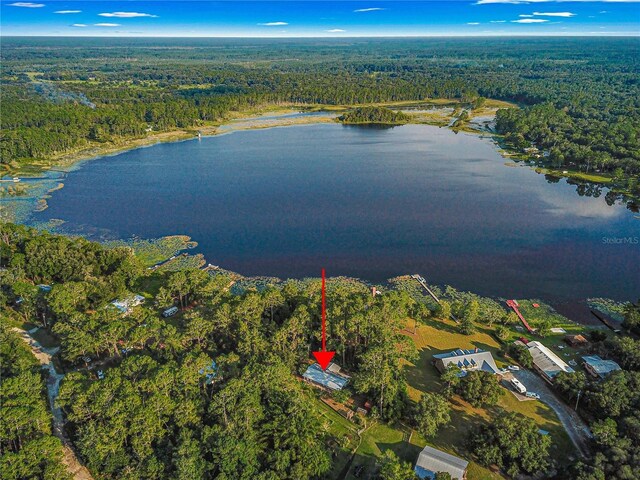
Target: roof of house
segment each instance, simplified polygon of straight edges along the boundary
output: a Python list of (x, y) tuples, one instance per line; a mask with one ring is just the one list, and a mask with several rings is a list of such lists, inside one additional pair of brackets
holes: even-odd
[(325, 372), (316, 362), (308, 367), (303, 376), (304, 378), (324, 387), (334, 390), (341, 390), (347, 383), (349, 379), (343, 376), (331, 372), (331, 363)]
[(557, 355), (544, 345), (537, 341), (532, 341), (527, 346), (532, 356), (533, 362), (536, 367), (542, 371), (550, 378), (552, 378), (560, 372), (575, 372), (572, 368)]
[(583, 356), (582, 358), (585, 363), (599, 376), (603, 377), (612, 372), (617, 370), (621, 370), (621, 368), (615, 361), (611, 360), (603, 359), (597, 355), (592, 356)]
[(588, 343), (588, 340), (582, 335), (580, 334), (576, 334), (578, 335), (567, 335), (565, 338), (567, 341), (575, 343)]
[(123, 299), (124, 300), (117, 299), (111, 302), (111, 304), (118, 309), (121, 313), (125, 313), (129, 311), (133, 306), (139, 305), (144, 302), (145, 299), (142, 295), (136, 295)]
[(451, 352), (433, 355), (434, 358), (441, 360), (444, 366), (447, 367), (452, 364), (459, 367), (461, 369), (478, 369), (490, 372), (491, 373), (497, 373), (499, 370), (490, 352), (479, 349), (470, 350), (458, 349)]
[(453, 479), (463, 479), (469, 462), (457, 457), (428, 446), (426, 446), (421, 452), (417, 460), (414, 470), (417, 476), (421, 479), (433, 479), (438, 472), (446, 472), (450, 474)]

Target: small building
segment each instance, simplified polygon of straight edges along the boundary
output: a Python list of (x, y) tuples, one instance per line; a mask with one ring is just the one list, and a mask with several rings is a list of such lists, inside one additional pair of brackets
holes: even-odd
[(547, 347), (538, 341), (531, 341), (527, 346), (532, 357), (534, 369), (548, 382), (552, 383), (554, 378), (558, 373), (563, 372), (571, 373), (575, 371), (565, 362)]
[(433, 355), (433, 362), (437, 369), (443, 374), (451, 364), (458, 367), (465, 375), (467, 371), (480, 370), (492, 373), (498, 373), (499, 369), (496, 364), (490, 352), (476, 348), (472, 350), (458, 349), (451, 352)]
[(414, 471), (419, 478), (433, 480), (438, 472), (445, 472), (450, 474), (452, 480), (465, 480), (468, 466), (468, 461), (428, 446), (426, 446), (420, 453), (415, 466)]
[(325, 371), (316, 363), (314, 363), (309, 366), (303, 375), (304, 379), (309, 382), (324, 389), (331, 391), (342, 390), (349, 381), (349, 377), (343, 374), (336, 373), (336, 368), (339, 373), (339, 366), (331, 367), (335, 364), (331, 363)]
[(584, 366), (587, 371), (594, 377), (603, 379), (611, 373), (615, 371), (621, 370), (621, 368), (615, 361), (604, 359), (597, 355), (592, 356), (583, 356)]
[(589, 342), (588, 341), (583, 335), (579, 334), (577, 335), (569, 335), (565, 336), (564, 341), (571, 346), (574, 347), (586, 346)]
[(141, 304), (145, 301), (144, 297), (140, 295), (134, 295), (134, 296), (127, 298), (123, 300), (117, 299), (111, 302), (111, 306), (112, 305), (122, 313), (125, 314), (130, 313), (133, 307), (137, 306)]

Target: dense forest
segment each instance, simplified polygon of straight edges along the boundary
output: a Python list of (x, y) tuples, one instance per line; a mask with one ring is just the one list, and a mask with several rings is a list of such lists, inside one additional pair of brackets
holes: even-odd
[[(320, 344), (320, 281), (288, 280), (276, 286), (231, 291), (232, 278), (224, 271), (213, 274), (194, 268), (156, 274), (145, 268), (129, 247), (110, 248), (79, 238), (64, 237), (6, 223), (0, 229), (0, 284), (2, 396), (0, 471), (2, 478), (63, 478), (60, 441), (52, 433), (44, 386), (46, 375), (40, 372), (23, 341), (12, 331), (27, 324), (44, 332), (60, 347), (53, 364), (65, 374), (56, 400), (65, 419), (64, 429), (78, 453), (95, 478), (264, 479), (338, 478), (336, 463), (345, 449), (346, 436), (326, 422), (316, 391), (299, 379)], [(464, 336), (491, 327), (499, 338), (518, 320), (495, 301), (447, 288), (440, 306), (405, 289), (391, 289), (374, 296), (367, 285), (346, 278), (328, 281), (329, 350), (336, 350), (336, 361), (353, 375), (350, 388), (332, 396), (336, 403), (358, 394), (372, 401), (371, 419), (390, 425), (405, 422), (426, 438), (432, 438), (451, 421), (453, 396), (480, 408), (494, 408), (497, 420), (475, 429), (467, 446), (477, 463), (498, 468), (511, 477), (524, 473), (556, 472), (556, 478), (629, 480), (640, 473), (638, 442), (640, 342), (628, 335), (610, 336), (600, 330), (591, 335), (596, 352), (617, 360), (623, 369), (601, 382), (587, 379), (583, 373), (560, 375), (556, 387), (572, 406), (579, 394), (582, 413), (590, 420), (594, 435), (594, 457), (563, 465), (551, 459), (551, 439), (538, 433), (539, 426), (529, 417), (496, 406), (504, 391), (493, 374), (473, 371), (461, 379), (455, 367), (442, 375), (442, 389), (426, 393), (416, 402), (409, 399), (406, 367), (418, 359), (412, 334), (422, 322), (433, 321)], [(412, 466), (388, 451), (378, 464), (377, 478), (385, 480), (414, 479)], [(144, 292), (146, 301), (125, 314), (109, 303), (114, 298), (125, 298), (135, 292)], [(625, 328), (633, 333), (640, 323), (640, 306), (627, 304)], [(181, 310), (179, 316), (166, 318), (160, 313), (173, 304)], [(459, 324), (442, 322), (454, 313)], [(540, 323), (540, 335), (546, 335), (550, 328)]]
[(28, 478), (55, 479), (66, 480), (70, 478), (61, 462), (63, 454), (62, 445), (59, 439), (53, 435), (44, 382), (46, 378), (40, 369), (40, 365), (31, 353), (27, 345), (4, 325), (0, 323), (0, 407), (2, 411), (0, 418), (0, 473), (3, 479), (15, 480)]
[(84, 39), (81, 48), (71, 38), (28, 39), (4, 38), (1, 50), (3, 64), (2, 81), (1, 157), (4, 164), (24, 164), (105, 143), (143, 137), (153, 132), (192, 128), (221, 120), (230, 111), (271, 104), (349, 105), (435, 98), (456, 99), (471, 104), (480, 97), (514, 101), (523, 108), (499, 112), (497, 128), (514, 148), (522, 150), (532, 146), (548, 151), (556, 166), (573, 166), (585, 172), (610, 172), (630, 179), (629, 191), (635, 191), (640, 170), (640, 85), (639, 42), (636, 38), (552, 39), (456, 39), (377, 40), (369, 39), (330, 40), (110, 39)]
[(351, 110), (340, 116), (339, 119), (342, 123), (349, 124), (386, 124), (397, 125), (407, 123), (411, 120), (411, 117), (401, 112), (382, 107), (359, 107)]

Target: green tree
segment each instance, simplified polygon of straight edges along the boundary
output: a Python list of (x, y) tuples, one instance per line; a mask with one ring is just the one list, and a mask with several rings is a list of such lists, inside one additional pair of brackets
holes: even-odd
[(548, 468), (548, 453), (551, 442), (550, 436), (539, 433), (539, 428), (533, 420), (518, 413), (503, 411), (489, 424), (480, 428), (478, 432), (471, 438), (471, 447), (474, 453), (481, 463), (488, 466), (495, 465), (511, 477), (515, 477), (521, 473), (532, 474), (543, 472)]
[(479, 370), (469, 371), (462, 379), (457, 390), (463, 398), (475, 407), (479, 407), (496, 405), (502, 392), (499, 382), (495, 374)]
[(418, 404), (415, 415), (414, 420), (421, 435), (426, 438), (430, 438), (435, 436), (439, 428), (450, 422), (450, 412), (451, 408), (447, 399), (441, 395), (430, 393), (425, 393)]
[(395, 453), (391, 450), (387, 450), (384, 455), (378, 478), (381, 480), (416, 480), (417, 477), (410, 463), (401, 461)]

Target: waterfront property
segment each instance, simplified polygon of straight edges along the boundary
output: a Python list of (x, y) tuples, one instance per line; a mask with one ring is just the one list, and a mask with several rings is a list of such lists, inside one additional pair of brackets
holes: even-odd
[(440, 373), (444, 373), (451, 365), (458, 367), (462, 371), (462, 375), (465, 375), (467, 371), (480, 370), (486, 371), (492, 373), (498, 373), (499, 369), (496, 364), (491, 352), (476, 348), (472, 350), (457, 349), (451, 352), (433, 355), (433, 362)]
[(592, 356), (583, 356), (584, 366), (587, 371), (594, 377), (602, 379), (615, 371), (621, 370), (621, 368), (614, 360), (603, 359), (597, 355)]
[(466, 479), (466, 474), (469, 462), (465, 460), (429, 446), (425, 446), (419, 455), (414, 470), (417, 476), (421, 479), (427, 479), (431, 480), (435, 479), (437, 473), (442, 472), (449, 473), (452, 479), (462, 480)]
[(537, 341), (533, 341), (526, 345), (532, 357), (534, 369), (548, 382), (552, 383), (553, 379), (558, 373), (563, 372), (571, 373), (575, 371), (557, 355), (544, 345)]
[(341, 390), (345, 387), (349, 380), (349, 377), (340, 373), (340, 367), (332, 362), (325, 371), (316, 362), (308, 367), (303, 376), (305, 380), (321, 388), (331, 391)]

